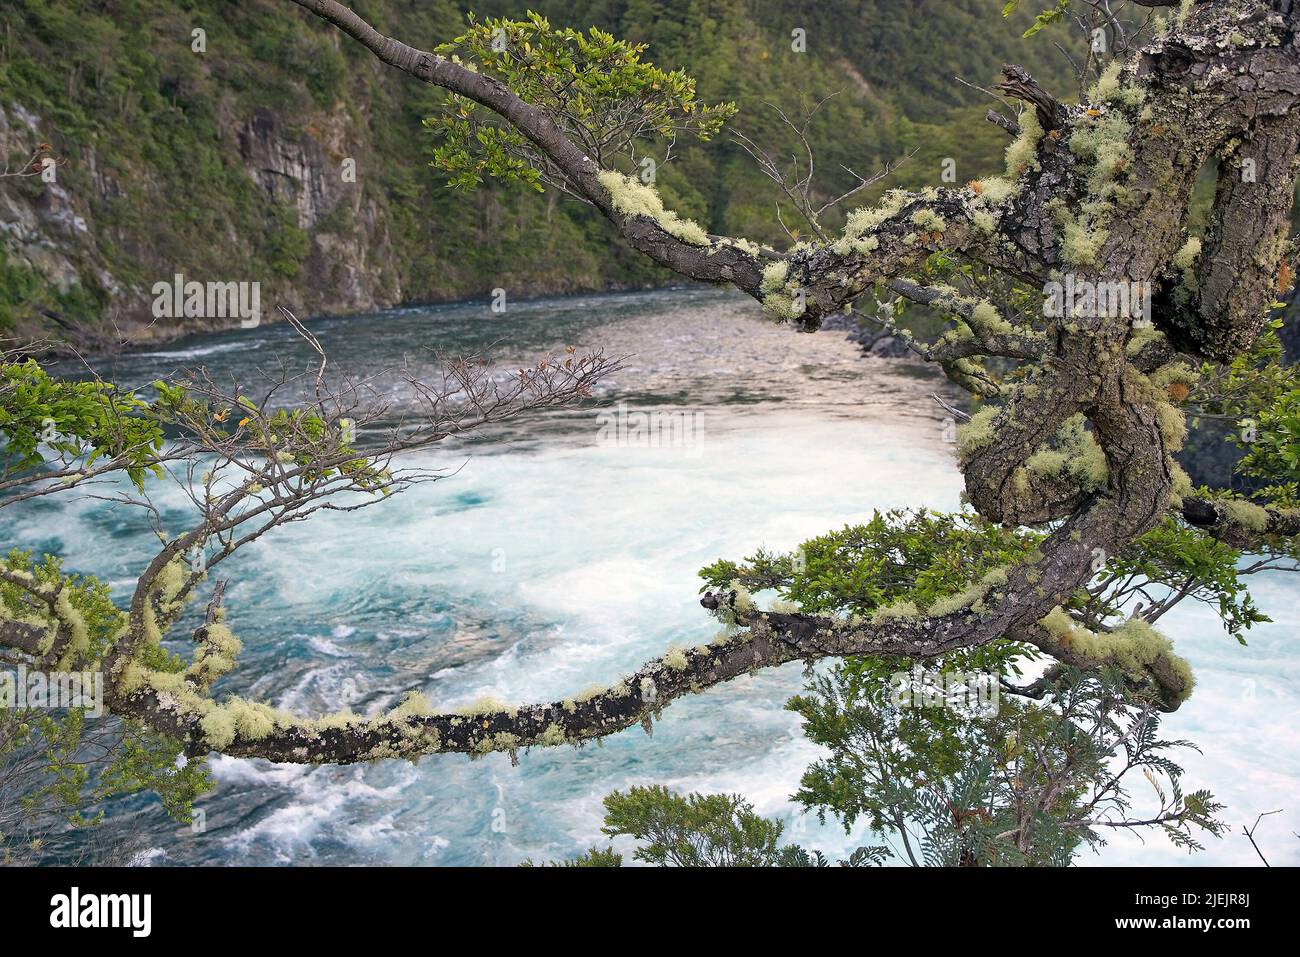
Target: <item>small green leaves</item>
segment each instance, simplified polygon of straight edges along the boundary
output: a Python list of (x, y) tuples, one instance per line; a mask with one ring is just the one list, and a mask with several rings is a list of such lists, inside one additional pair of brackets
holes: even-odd
[[(524, 20), (469, 18), (469, 30), (436, 51), (470, 69), (499, 80), (519, 98), (544, 112), (571, 141), (582, 145), (601, 166), (637, 143), (690, 135), (708, 141), (735, 112), (734, 104), (706, 105), (695, 99), (695, 81), (683, 71), (663, 71), (640, 59), (646, 45), (626, 43), (601, 30), (555, 29), (542, 15), (530, 12)], [(439, 113), (425, 119), (424, 126), (437, 140), (431, 165), (448, 174), (448, 186), (470, 190), (488, 179), (519, 183), (540, 191), (547, 174), (557, 174), (549, 160), (516, 130), (503, 124), (495, 114), (464, 97), (450, 94)]]
[(142, 414), (147, 405), (132, 393), (119, 391), (115, 386), (99, 381), (80, 382), (51, 378), (35, 360), (0, 363), (0, 436), (4, 441), (0, 459), (7, 472), (23, 472), (48, 462), (42, 447), (56, 453), (52, 458), (88, 456), (90, 464), (103, 458), (122, 458), (131, 481), (140, 487), (154, 455), (162, 444), (163, 436), (158, 424)]
[[(1171, 517), (1132, 543), (1122, 554), (1111, 560), (1100, 574), (1101, 579), (1118, 582), (1138, 582), (1155, 595), (1166, 589), (1184, 594), (1216, 610), (1226, 631), (1244, 645), (1244, 633), (1255, 624), (1271, 620), (1256, 607), (1238, 568), (1241, 552)], [(1114, 597), (1129, 597), (1129, 592), (1104, 597), (1113, 604)]]
[(1279, 320), (1272, 320), (1249, 351), (1237, 356), (1228, 367), (1206, 362), (1200, 369), (1197, 389), (1193, 392), (1193, 425), (1198, 410), (1217, 418), (1235, 419), (1239, 426), (1226, 437), (1246, 452), (1235, 468), (1237, 473), (1247, 479), (1247, 485), (1258, 489), (1257, 498), (1280, 507), (1300, 507), (1300, 367), (1284, 361), (1282, 346), (1277, 334)]
[[(1038, 14), (1033, 23), (1023, 34), (1023, 38), (1029, 38), (1035, 35), (1047, 26), (1061, 21), (1068, 9), (1069, 0), (1057, 0), (1056, 6)], [(1008, 16), (1014, 9), (1017, 3), (1013, 2), (1007, 4), (1003, 11), (1003, 16)]]
[(1007, 531), (972, 514), (949, 515), (925, 510), (876, 512), (866, 525), (851, 526), (811, 539), (791, 554), (773, 554), (760, 550), (740, 564), (722, 559), (700, 571), (706, 588), (726, 590), (736, 581), (752, 591), (775, 589), (781, 597), (797, 603), (809, 613), (864, 614), (906, 599), (922, 607), (958, 592), (991, 569), (1018, 561), (1042, 539), (1037, 533)]

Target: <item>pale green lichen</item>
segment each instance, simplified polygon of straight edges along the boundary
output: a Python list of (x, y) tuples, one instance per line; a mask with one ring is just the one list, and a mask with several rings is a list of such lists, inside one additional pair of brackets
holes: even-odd
[(538, 738), (538, 743), (544, 746), (558, 746), (566, 743), (567, 739), (563, 728), (559, 725), (554, 723), (550, 723)]
[[(413, 757), (442, 749), (440, 733), (419, 720), (435, 714), (427, 699), (416, 691), (406, 695), (397, 707), (368, 719), (345, 709), (308, 720), (265, 704), (232, 696), (220, 704), (206, 694), (213, 681), (233, 665), (242, 645), (218, 614), (198, 634), (199, 647), (192, 664), (182, 672), (158, 670), (146, 666), (138, 659), (126, 661), (114, 674), (119, 693), (130, 694), (149, 689), (156, 697), (158, 708), (196, 725), (208, 747), (222, 751), (237, 743), (250, 744), (277, 734), (297, 733), (308, 739), (317, 739), (323, 732), (366, 730), (383, 734), (386, 739), (361, 753), (361, 758)], [(169, 622), (178, 610), (180, 593), (189, 580), (189, 567), (182, 560), (172, 561), (153, 582), (144, 617), (147, 644), (160, 640), (158, 612)], [(516, 709), (489, 698), (461, 710), (467, 714), (505, 713), (514, 717)], [(498, 737), (494, 743), (504, 750), (511, 750), (506, 740)], [(300, 759), (308, 758), (305, 746), (294, 752)], [(450, 721), (454, 727), (467, 720), (457, 716)]]
[(734, 624), (727, 624), (718, 630), (708, 644), (694, 647), (695, 652), (711, 656), (710, 648), (724, 645), (739, 636), (749, 634)]
[(1044, 133), (1034, 110), (1025, 110), (1020, 117), (1020, 132), (1006, 150), (1005, 155), (1007, 176), (1013, 181), (1017, 179), (1030, 169), (1036, 170), (1040, 168), (1037, 158), (1037, 150)]
[(1173, 452), (1179, 451), (1182, 447), (1187, 434), (1186, 417), (1182, 411), (1166, 401), (1158, 401), (1154, 405), (1167, 451)]
[(1225, 499), (1218, 503), (1225, 518), (1232, 523), (1252, 531), (1261, 533), (1267, 530), (1269, 523), (1269, 514), (1267, 509), (1253, 503), (1240, 499)]
[(979, 613), (984, 610), (983, 601), (993, 589), (1005, 584), (1007, 580), (1007, 568), (1001, 567), (990, 571), (981, 578), (955, 594), (938, 599), (927, 608), (927, 615), (934, 617), (942, 617), (968, 608)]
[[(1144, 106), (1147, 96), (1147, 92), (1143, 87), (1135, 85), (1121, 86), (1114, 98), (1123, 106), (1133, 109), (1137, 109)], [(1144, 119), (1149, 117), (1145, 115), (1145, 108), (1141, 115)]]
[(893, 620), (918, 618), (920, 614), (918, 607), (913, 601), (905, 600), (875, 609), (871, 616), (871, 624), (880, 625)]
[(1026, 461), (1025, 467), (1030, 474), (1042, 477), (1069, 477), (1088, 489), (1097, 488), (1106, 481), (1108, 470), (1104, 452), (1086, 426), (1086, 418), (1081, 414), (1076, 414), (1065, 421), (1060, 428), (1055, 439), (1057, 447), (1039, 449)]
[(981, 190), (979, 194), (979, 200), (991, 205), (999, 205), (1018, 193), (1018, 189), (1011, 180), (1000, 177), (994, 177), (981, 181)]
[(685, 670), (688, 666), (688, 659), (684, 650), (678, 647), (671, 647), (667, 653), (663, 656), (662, 661), (665, 666), (674, 670)]
[(614, 208), (625, 216), (650, 218), (671, 235), (691, 245), (705, 246), (709, 244), (708, 234), (695, 222), (680, 217), (676, 212), (665, 208), (661, 198), (653, 188), (632, 177), (610, 170), (602, 170), (598, 175), (598, 180), (610, 195)]
[(803, 314), (803, 310), (797, 307), (794, 297), (783, 293), (772, 293), (762, 299), (763, 310), (778, 320), (792, 321), (798, 318)]
[(345, 707), (339, 710), (299, 724), (311, 733), (317, 733), (329, 730), (347, 730), (365, 723), (365, 719)]
[(1185, 701), (1192, 691), (1194, 680), (1189, 664), (1174, 653), (1171, 642), (1147, 622), (1137, 618), (1128, 619), (1110, 632), (1095, 632), (1078, 624), (1058, 604), (1038, 623), (1069, 651), (1101, 664), (1112, 664), (1135, 678), (1151, 677), (1153, 673), (1152, 666), (1161, 658), (1176, 677), (1181, 687), (1164, 689), (1177, 702)]
[(838, 255), (844, 256), (854, 253), (864, 255), (878, 248), (879, 242), (876, 237), (865, 235), (899, 212), (910, 200), (909, 196), (901, 190), (891, 190), (884, 196), (881, 204), (877, 207), (855, 209), (848, 214), (843, 234), (830, 248)]
[(964, 462), (975, 453), (991, 444), (994, 439), (993, 422), (998, 413), (998, 406), (986, 405), (975, 412), (968, 423), (958, 426), (956, 433), (959, 459)]
[(199, 724), (208, 743), (214, 750), (222, 750), (233, 742), (236, 732), (234, 719), (233, 715), (222, 709), (217, 709), (200, 720)]
[(1201, 378), (1201, 371), (1180, 360), (1165, 363), (1150, 374), (1150, 381), (1160, 390), (1167, 391), (1170, 386), (1176, 383), (1181, 383), (1190, 386), (1196, 384)]
[(1170, 505), (1175, 508), (1181, 508), (1184, 498), (1192, 493), (1193, 487), (1190, 477), (1177, 463), (1171, 463), (1170, 469), (1171, 477)]
[(462, 715), (471, 716), (504, 713), (513, 717), (517, 713), (517, 709), (506, 702), (492, 696), (483, 696), (468, 704), (455, 709), (455, 713)]
[(1006, 320), (992, 303), (987, 300), (982, 300), (975, 304), (971, 312), (970, 319), (972, 324), (986, 333), (995, 335), (1008, 334), (1014, 331), (1011, 323)]
[(89, 629), (83, 616), (72, 604), (66, 588), (60, 588), (54, 602), (54, 614), (68, 634), (68, 643), (59, 658), (58, 670), (70, 670), (76, 663), (81, 662), (90, 648)]
[(573, 698), (576, 702), (585, 703), (607, 694), (613, 697), (625, 697), (629, 690), (622, 681), (611, 687), (595, 683), (591, 684)]
[(1184, 285), (1189, 289), (1194, 289), (1198, 286), (1195, 270), (1196, 263), (1200, 255), (1202, 247), (1202, 241), (1200, 237), (1189, 237), (1173, 258), (1173, 265), (1179, 270)]
[(842, 237), (832, 244), (832, 250), (843, 257), (853, 253), (864, 256), (879, 248), (879, 240), (874, 235), (860, 238), (854, 238)]
[(788, 279), (790, 263), (786, 260), (778, 260), (770, 263), (764, 268), (760, 289), (764, 310), (776, 318), (786, 321), (797, 319), (803, 310), (796, 304), (797, 285)]
[(1150, 345), (1164, 338), (1163, 334), (1152, 325), (1140, 326), (1135, 328), (1126, 346), (1126, 355), (1131, 358), (1137, 356)]
[(713, 612), (716, 618), (729, 628), (745, 623), (741, 619), (747, 619), (759, 610), (757, 604), (749, 590), (741, 582), (732, 580), (729, 585), (729, 590), (732, 594), (729, 601), (723, 603)]
[(709, 253), (710, 257), (723, 247), (732, 247), (737, 248), (756, 258), (761, 254), (761, 248), (756, 242), (740, 237), (723, 237), (716, 240)]
[(786, 260), (775, 260), (764, 267), (760, 287), (760, 292), (765, 295), (773, 293), (783, 289), (787, 279), (790, 263)]
[(1077, 219), (1064, 203), (1053, 203), (1053, 217), (1062, 228), (1062, 260), (1075, 266), (1095, 266), (1108, 236), (1106, 225), (1117, 208), (1132, 205), (1133, 193), (1122, 181), (1134, 158), (1128, 139), (1133, 126), (1121, 110), (1103, 111), (1091, 110), (1070, 136), (1069, 148), (1086, 170), (1087, 198), (1079, 207)]
[(932, 209), (922, 207), (913, 212), (910, 218), (911, 222), (929, 231), (943, 231), (946, 227), (946, 221)]
[(1117, 98), (1120, 92), (1120, 84), (1119, 79), (1122, 69), (1122, 61), (1114, 60), (1104, 69), (1098, 79), (1089, 89), (1087, 93), (1088, 101), (1095, 104), (1103, 104)]
[(435, 710), (424, 694), (416, 691), (411, 691), (404, 696), (400, 704), (384, 717), (390, 720), (400, 721), (414, 717), (422, 717), (434, 715)]
[(732, 581), (730, 585), (735, 594), (732, 604), (738, 614), (750, 614), (757, 611), (757, 606), (749, 590), (744, 585), (737, 581)]
[(233, 670), (242, 647), (242, 643), (225, 624), (218, 621), (203, 627), (203, 636), (191, 665), (185, 673), (209, 686), (219, 677)]
[(771, 602), (768, 611), (783, 614), (795, 614), (802, 611), (801, 605), (797, 602), (785, 599), (775, 599)]
[(1064, 261), (1075, 266), (1090, 266), (1096, 264), (1098, 256), (1108, 237), (1108, 231), (1104, 229), (1089, 229), (1079, 223), (1072, 222), (1066, 224), (1062, 239), (1061, 255)]
[(232, 697), (225, 707), (232, 714), (237, 731), (244, 739), (252, 741), (260, 740), (272, 734), (281, 720), (281, 716), (269, 706), (256, 702), (251, 702)]

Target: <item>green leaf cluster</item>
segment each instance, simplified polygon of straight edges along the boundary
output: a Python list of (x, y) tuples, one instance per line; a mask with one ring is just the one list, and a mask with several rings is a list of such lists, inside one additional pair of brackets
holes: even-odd
[[(639, 142), (668, 139), (687, 134), (705, 142), (713, 137), (735, 110), (734, 104), (707, 105), (696, 98), (695, 80), (683, 70), (664, 71), (641, 59), (647, 44), (629, 43), (593, 26), (586, 33), (568, 28), (553, 28), (543, 15), (530, 11), (524, 19), (488, 18), (481, 21), (470, 13), (468, 30), (436, 51), (499, 81), (527, 103), (541, 111), (603, 167)], [(450, 94), (442, 111), (426, 119), (424, 125), (437, 139), (432, 165), (448, 174), (450, 186), (468, 190), (487, 178), (525, 183), (539, 190), (546, 162), (516, 130), (500, 125), (492, 113), (466, 97)]]

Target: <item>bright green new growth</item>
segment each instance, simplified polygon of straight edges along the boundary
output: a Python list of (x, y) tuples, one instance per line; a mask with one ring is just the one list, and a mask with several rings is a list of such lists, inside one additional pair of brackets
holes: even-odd
[(634, 852), (634, 858), (652, 865), (690, 867), (713, 866), (772, 866), (781, 859), (781, 849), (778, 844), (783, 828), (781, 822), (760, 817), (753, 812), (753, 806), (737, 795), (702, 795), (694, 793), (682, 798), (659, 786), (630, 788), (627, 793), (615, 792), (605, 798), (606, 817), (603, 832), (609, 836), (628, 835), (645, 843)]
[[(78, 382), (51, 378), (33, 358), (22, 362), (3, 362), (0, 367), (0, 462), (5, 475), (10, 476), (33, 469), (54, 458), (41, 448), (76, 459), (85, 456), (81, 468), (87, 471), (98, 463), (121, 458), (126, 476), (139, 490), (149, 474), (161, 478), (162, 472), (153, 459), (163, 443), (163, 432), (156, 418), (147, 414), (149, 406), (132, 392), (123, 392), (110, 384), (97, 381)], [(68, 480), (69, 485), (86, 477), (84, 471)]]
[(699, 573), (710, 586), (726, 593), (740, 585), (753, 589), (775, 589), (782, 599), (795, 602), (803, 613), (832, 615), (851, 626), (868, 619), (874, 624), (919, 616), (921, 608), (970, 607), (1004, 579), (1006, 567), (1020, 559), (1039, 540), (1036, 533), (1006, 531), (973, 515), (901, 511), (875, 514), (868, 524), (851, 526), (805, 542), (795, 555), (776, 555), (761, 551), (739, 564), (722, 559)]

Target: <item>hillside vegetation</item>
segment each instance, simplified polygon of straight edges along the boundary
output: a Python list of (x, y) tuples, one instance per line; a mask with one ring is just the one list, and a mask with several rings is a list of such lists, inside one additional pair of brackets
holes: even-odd
[[(441, 94), (408, 81), (283, 0), (13, 0), (0, 8), (0, 154), (12, 170), (45, 144), (60, 163), (54, 185), (33, 176), (0, 178), (0, 332), (70, 338), (93, 346), (126, 327), (137, 337), (175, 335), (179, 319), (149, 324), (150, 287), (181, 272), (187, 279), (261, 282), (264, 311), (280, 302), (310, 314), (359, 311), (392, 304), (475, 296), (501, 286), (513, 296), (660, 283), (668, 276), (611, 241), (609, 229), (574, 201), (490, 183), (470, 193), (452, 191), (428, 164), (432, 144), (420, 121), (440, 108)], [(534, 3), (557, 24), (599, 27), (650, 46), (646, 58), (694, 74), (702, 101), (736, 101), (741, 112), (731, 125), (786, 156), (795, 144), (768, 103), (795, 115), (832, 93), (810, 128), (827, 191), (851, 182), (841, 165), (866, 174), (916, 149), (916, 154), (885, 186), (939, 183), (942, 157), (954, 157), (961, 182), (998, 167), (1007, 136), (981, 118), (992, 101), (952, 77), (988, 86), (1005, 60), (1023, 63), (1047, 86), (1069, 94), (1068, 64), (1045, 38), (1021, 39), (1031, 10), (1004, 21), (989, 0), (783, 2), (779, 0), (588, 0)], [(773, 213), (774, 187), (725, 134), (710, 143), (686, 145), (659, 172), (658, 184), (667, 202), (716, 230), (783, 245)], [(382, 28), (430, 48), (462, 31), (466, 7), (443, 0), (365, 0), (357, 9)], [(480, 16), (522, 15), (526, 5), (491, 0), (473, 5)], [(807, 53), (792, 50), (791, 33), (806, 30)], [(203, 30), (204, 52), (193, 51), (194, 30)], [(347, 160), (355, 163), (355, 183), (342, 174)]]

